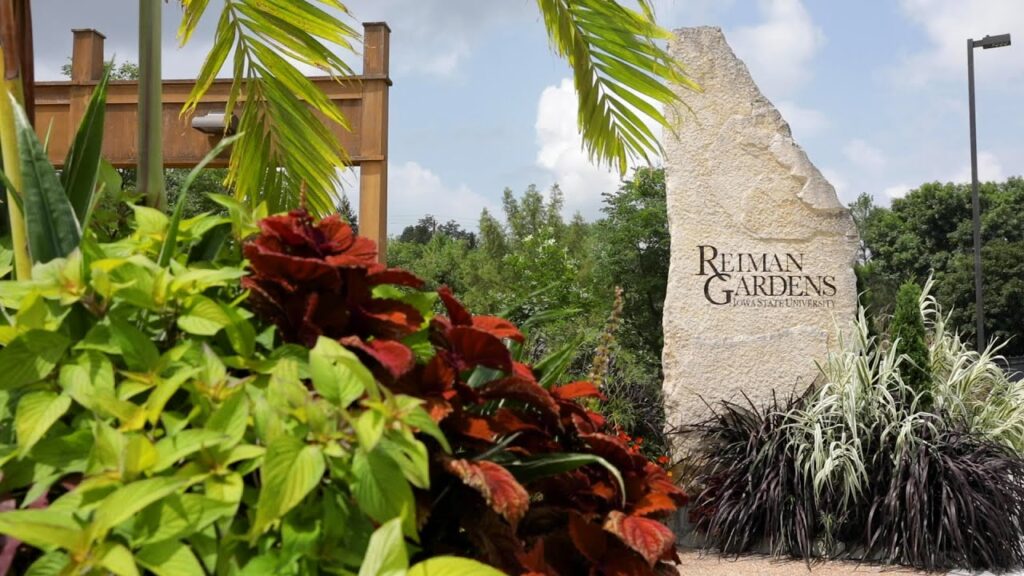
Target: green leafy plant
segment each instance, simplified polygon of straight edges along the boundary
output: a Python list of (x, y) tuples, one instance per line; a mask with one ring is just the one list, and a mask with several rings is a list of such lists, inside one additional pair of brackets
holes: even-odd
[(416, 398), (394, 394), (379, 385), (354, 354), (332, 340), (319, 339), (311, 349), (273, 346), (273, 333), (260, 332), (238, 297), (243, 268), (188, 262), (188, 254), (223, 217), (205, 215), (180, 221), (146, 207), (136, 207), (136, 227), (131, 237), (107, 244), (88, 242), (67, 257), (37, 265), (32, 282), (13, 281), (0, 284), (0, 298), (11, 320), (1, 331), (0, 364), (9, 374), (0, 388), (0, 498), (23, 509), (0, 512), (0, 533), (38, 549), (14, 558), (15, 571), (53, 569), (134, 574), (143, 568), (158, 574), (230, 573), (241, 569), (263, 573), (319, 573), (323, 567), (358, 571), (375, 525), (397, 518), (408, 538), (417, 538), (412, 488), (429, 486), (428, 453), (417, 432), (432, 434), (439, 447), (447, 444)]

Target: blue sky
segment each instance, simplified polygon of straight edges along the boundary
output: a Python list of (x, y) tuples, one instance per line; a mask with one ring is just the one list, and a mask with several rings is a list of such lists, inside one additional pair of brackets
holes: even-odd
[[(866, 191), (883, 204), (925, 181), (966, 181), (969, 177), (965, 38), (1011, 32), (1018, 45), (976, 53), (981, 178), (1000, 179), (1024, 173), (1024, 0), (656, 0), (660, 22), (670, 28), (699, 25), (718, 25), (768, 97), (782, 110), (799, 142), (846, 202)], [(615, 188), (617, 177), (591, 165), (580, 149), (568, 68), (551, 53), (533, 0), (353, 0), (349, 4), (357, 20), (388, 22), (392, 29), (391, 149), (389, 230), (394, 234), (427, 212), (473, 227), (482, 208), (497, 210), (505, 186), (519, 192), (532, 182), (545, 189), (558, 181), (566, 194), (567, 211), (578, 210), (591, 219), (599, 214), (601, 194)], [(137, 3), (126, 0), (35, 0), (38, 77), (55, 80), (70, 51), (70, 28), (94, 27), (107, 34), (108, 53), (116, 52), (119, 59), (135, 60)], [(165, 77), (194, 76), (212, 37), (213, 18), (208, 16), (190, 46), (178, 50), (172, 36), (180, 12), (171, 2), (165, 10)]]

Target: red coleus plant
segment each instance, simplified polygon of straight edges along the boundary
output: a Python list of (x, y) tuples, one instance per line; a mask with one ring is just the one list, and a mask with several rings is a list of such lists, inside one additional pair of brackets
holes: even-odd
[(415, 307), (400, 301), (373, 297), (373, 289), (383, 283), (418, 288), (424, 283), (413, 274), (400, 270), (386, 268), (377, 261), (377, 249), (372, 241), (356, 236), (349, 225), (335, 215), (316, 223), (305, 210), (295, 210), (287, 214), (265, 218), (260, 223), (261, 234), (245, 243), (243, 250), (253, 272), (241, 282), (251, 293), (249, 303), (256, 313), (276, 325), (283, 340), (312, 346), (320, 335), (340, 340), (346, 346), (374, 359), (374, 365), (382, 370), (387, 381), (409, 370), (414, 362), (411, 350), (395, 341), (418, 331), (425, 319)]
[[(435, 315), (426, 322), (419, 310), (398, 300), (374, 297), (374, 287), (388, 283), (415, 289), (423, 284), (414, 275), (377, 264), (375, 247), (334, 216), (315, 224), (303, 210), (263, 220), (260, 234), (244, 245), (254, 273), (243, 282), (252, 292), (252, 309), (277, 326), (285, 339), (310, 345), (320, 334), (334, 338), (357, 352), (391, 390), (421, 398), (453, 447), (450, 455), (439, 449), (433, 451), (431, 489), (418, 495), (423, 554), (457, 554), (474, 556), (512, 574), (570, 575), (583, 574), (658, 574), (676, 560), (674, 534), (657, 519), (674, 511), (688, 500), (662, 467), (648, 460), (586, 403), (603, 396), (591, 382), (574, 382), (545, 389), (530, 366), (515, 361), (506, 342), (523, 342), (523, 335), (513, 324), (498, 317), (471, 315), (445, 287), (437, 291), (447, 315)], [(403, 339), (423, 329), (435, 353), (420, 363)]]

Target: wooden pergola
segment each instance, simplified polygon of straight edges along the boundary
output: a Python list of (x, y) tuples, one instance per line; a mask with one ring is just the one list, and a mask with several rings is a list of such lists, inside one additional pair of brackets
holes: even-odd
[[(351, 132), (333, 123), (327, 123), (360, 172), (359, 233), (377, 242), (383, 261), (386, 247), (387, 227), (388, 100), (391, 83), (389, 75), (389, 28), (386, 23), (365, 23), (362, 75), (340, 81), (329, 77), (312, 78), (316, 85), (334, 102), (349, 121)], [(35, 127), (41, 138), (49, 131), (49, 158), (56, 165), (61, 166), (93, 91), (101, 78), (104, 68), (104, 36), (94, 29), (73, 30), (74, 39), (70, 82), (36, 82), (35, 87)], [(220, 136), (206, 134), (191, 127), (193, 115), (181, 116), (180, 112), (195, 83), (191, 80), (164, 80), (162, 93), (163, 101), (164, 166), (169, 167), (193, 167), (218, 143)], [(133, 81), (112, 81), (108, 89), (103, 156), (117, 168), (135, 167), (138, 159), (138, 83)], [(223, 112), (232, 80), (216, 80), (197, 107), (194, 116)], [(213, 163), (216, 168), (226, 166), (228, 158), (224, 156)]]

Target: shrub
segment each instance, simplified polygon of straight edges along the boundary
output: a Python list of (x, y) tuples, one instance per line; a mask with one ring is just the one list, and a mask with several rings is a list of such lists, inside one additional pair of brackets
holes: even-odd
[[(352, 353), (330, 339), (318, 339), (312, 349), (273, 345), (273, 333), (261, 332), (239, 302), (237, 283), (246, 271), (239, 267), (208, 268), (182, 257), (163, 267), (156, 262), (170, 223), (159, 211), (137, 207), (133, 236), (106, 245), (88, 242), (70, 257), (35, 266), (32, 281), (0, 283), (0, 296), (11, 320), (3, 329), (0, 365), (7, 376), (0, 391), (0, 498), (25, 509), (0, 513), (0, 532), (40, 550), (22, 550), (13, 561), (14, 572), (44, 570), (136, 574), (137, 566), (158, 573), (224, 573), (241, 569), (263, 573), (318, 573), (321, 569), (357, 571), (375, 524), (400, 515), (406, 535), (416, 537), (412, 489), (428, 485), (429, 463), (418, 430), (445, 440), (415, 399), (382, 389)], [(185, 255), (220, 218), (204, 216), (182, 221), (174, 253)]]
[(893, 345), (906, 356), (906, 362), (901, 371), (903, 381), (915, 394), (919, 395), (926, 406), (930, 402), (931, 374), (929, 351), (926, 341), (926, 333), (921, 310), (922, 300), (922, 289), (914, 282), (906, 282), (899, 289), (894, 313), (890, 328), (890, 337)]
[[(517, 328), (501, 318), (470, 315), (445, 288), (436, 296), (415, 291), (416, 277), (376, 264), (375, 247), (358, 238), (337, 217), (314, 222), (303, 210), (262, 220), (259, 234), (243, 244), (253, 270), (189, 260), (208, 232), (228, 220), (245, 229), (244, 217), (204, 215), (178, 222), (152, 209), (137, 207), (133, 236), (104, 245), (85, 235), (80, 251), (35, 267), (32, 281), (0, 282), (0, 298), (10, 323), (0, 328), (0, 367), (6, 375), (0, 394), (0, 531), (8, 538), (6, 558), (17, 573), (49, 570), (210, 574), (251, 573), (312, 574), (326, 571), (371, 574), (408, 567), (407, 540), (423, 561), (408, 573), (473, 568), (483, 575), (496, 573), (475, 562), (441, 555), (472, 555), (506, 570), (569, 574), (584, 572), (652, 574), (675, 556), (673, 534), (656, 520), (687, 500), (663, 470), (613, 435), (600, 416), (576, 401), (601, 395), (589, 382), (543, 386), (559, 373), (514, 362), (505, 342), (522, 340)], [(439, 298), (448, 316), (432, 310)]]
[(870, 555), (932, 571), (957, 567), (977, 570), (1010, 571), (1024, 565), (1024, 459), (1004, 446), (970, 433), (947, 429), (946, 423), (921, 419), (912, 434), (916, 441), (895, 452), (892, 459), (882, 459), (874, 469), (864, 538)]
[(914, 391), (903, 382), (909, 363), (899, 347), (882, 346), (871, 335), (862, 309), (852, 335), (841, 336), (839, 349), (831, 352), (821, 366), (821, 383), (797, 400), (780, 407), (777, 402), (761, 409), (721, 405), (715, 418), (698, 428), (705, 440), (701, 446), (706, 461), (703, 490), (696, 496), (698, 525), (707, 530), (712, 544), (733, 553), (767, 541), (773, 552), (809, 558), (814, 554), (830, 555), (841, 549), (836, 543), (859, 549), (871, 559), (936, 569), (960, 566), (981, 569), (1004, 569), (1023, 566), (1024, 516), (1020, 446), (1024, 384), (1010, 382), (998, 367), (993, 348), (980, 353), (969, 350), (956, 334), (947, 331), (945, 321), (929, 294), (929, 282), (917, 303), (930, 333), (930, 389)]
[(711, 544), (724, 553), (737, 555), (765, 542), (774, 554), (809, 557), (818, 532), (814, 495), (806, 477), (799, 473), (786, 429), (788, 413), (798, 401), (795, 397), (782, 404), (775, 397), (767, 407), (746, 406), (725, 402), (714, 409), (714, 415), (697, 426), (706, 450), (702, 466), (705, 474), (697, 481), (706, 487), (695, 499), (691, 517), (697, 529), (706, 533)]
[[(359, 247), (344, 224), (328, 219), (317, 224), (301, 211), (263, 221), (263, 233), (246, 244), (245, 251), (252, 263), (253, 275), (244, 284), (254, 287), (260, 303), (255, 307), (287, 337), (300, 340), (311, 335), (329, 335), (357, 353), (392, 392), (419, 398), (451, 444), (451, 453), (433, 447), (430, 451), (430, 483), (416, 493), (422, 556), (447, 553), (473, 556), (509, 572), (654, 574), (662, 562), (675, 559), (674, 535), (656, 520), (686, 502), (686, 495), (671, 483), (667, 473), (617, 437), (599, 414), (576, 401), (602, 397), (591, 382), (556, 383), (566, 362), (546, 359), (533, 368), (516, 360), (504, 342), (522, 343), (524, 335), (505, 319), (470, 314), (445, 286), (436, 293), (447, 315), (432, 311), (433, 298), (410, 289), (420, 285), (413, 275), (376, 264), (373, 252)], [(329, 302), (345, 301), (347, 312), (331, 310)], [(380, 286), (383, 282), (399, 282), (406, 290)]]

